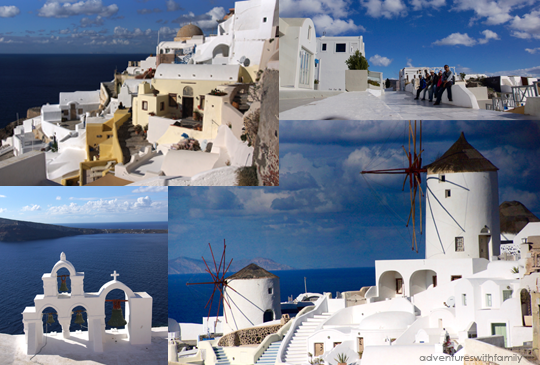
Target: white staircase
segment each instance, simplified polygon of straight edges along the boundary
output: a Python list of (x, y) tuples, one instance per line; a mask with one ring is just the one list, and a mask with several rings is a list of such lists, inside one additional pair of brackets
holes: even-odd
[(282, 342), (283, 341), (276, 341), (278, 342), (273, 342), (265, 351), (262, 355), (257, 361), (255, 365), (274, 365), (276, 362), (276, 360), (279, 348)]
[(222, 347), (212, 347), (216, 355), (217, 360), (216, 365), (229, 365), (231, 364), (229, 359), (223, 350)]
[(285, 363), (293, 365), (300, 365), (308, 363), (308, 352), (313, 353), (313, 350), (308, 349), (307, 344), (307, 338), (312, 334), (319, 325), (331, 317), (332, 313), (324, 313), (320, 315), (315, 315), (313, 318), (309, 318), (298, 327), (294, 333), (285, 353)]

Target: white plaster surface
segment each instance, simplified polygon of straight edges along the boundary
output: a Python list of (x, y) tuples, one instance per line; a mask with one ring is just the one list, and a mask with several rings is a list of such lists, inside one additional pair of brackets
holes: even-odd
[(356, 92), (341, 94), (294, 108), (280, 113), (280, 120), (309, 120), (332, 119), (367, 120), (498, 120), (538, 120), (540, 116), (529, 116), (506, 112), (466, 108), (445, 104), (435, 106), (427, 100), (425, 101), (415, 100), (412, 94), (404, 92), (388, 92), (379, 97), (372, 95), (368, 92)]
[[(25, 335), (16, 335), (0, 334), (0, 364), (6, 365), (11, 364), (32, 364), (55, 365), (73, 364), (88, 365), (104, 364), (111, 365), (166, 364), (167, 352), (167, 327), (160, 327), (152, 329), (152, 339), (150, 344), (144, 345), (130, 345), (127, 339), (123, 338), (116, 341), (110, 341), (105, 344), (103, 353), (94, 353), (88, 343), (88, 331), (72, 333), (71, 339), (63, 339), (60, 333), (55, 336), (47, 335), (47, 344), (43, 348), (40, 354), (31, 360), (32, 356), (24, 353)], [(112, 332), (107, 334), (112, 337)]]
[(239, 65), (208, 65), (204, 64), (200, 65), (170, 64), (160, 64), (157, 69), (155, 75), (155, 79), (175, 79), (205, 81), (237, 81), (240, 67)]

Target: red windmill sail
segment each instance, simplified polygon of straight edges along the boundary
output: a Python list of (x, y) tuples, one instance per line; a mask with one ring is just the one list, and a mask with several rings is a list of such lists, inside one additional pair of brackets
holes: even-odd
[[(219, 317), (219, 312), (222, 304), (223, 306), (227, 305), (230, 309), (230, 306), (224, 294), (224, 290), (226, 287), (236, 292), (236, 290), (227, 284), (225, 277), (232, 263), (233, 259), (231, 259), (227, 266), (226, 261), (226, 244), (224, 239), (223, 252), (218, 266), (213, 253), (210, 242), (209, 246), (213, 261), (215, 273), (213, 273), (203, 256), (202, 258), (206, 266), (206, 271), (212, 276), (212, 281), (208, 282), (192, 283), (186, 283), (186, 285), (214, 285), (212, 294), (205, 307), (205, 308), (209, 307), (207, 321), (209, 320), (214, 296), (218, 290), (220, 297), (218, 304), (216, 317)], [(227, 320), (225, 311), (224, 310), (225, 320)], [(214, 333), (216, 328), (216, 323), (214, 327)]]
[[(421, 173), (427, 172), (426, 168), (422, 168), (422, 154), (424, 151), (422, 148), (422, 120), (417, 126), (417, 121), (414, 121), (414, 129), (412, 122), (409, 121), (409, 131), (408, 151), (402, 146), (408, 161), (408, 166), (403, 168), (363, 171), (360, 174), (405, 174), (405, 178), (403, 184), (403, 191), (408, 178), (410, 189), (410, 200), (411, 206), (409, 215), (406, 226), (408, 227), (412, 217), (413, 230), (412, 249), (418, 253), (418, 249), (416, 237), (416, 202), (418, 193), (422, 194), (418, 200), (420, 207), (420, 234), (422, 234), (422, 206), (421, 199), (424, 195), (421, 186)], [(419, 138), (417, 139), (417, 131), (419, 131)], [(419, 143), (417, 148), (417, 140)]]

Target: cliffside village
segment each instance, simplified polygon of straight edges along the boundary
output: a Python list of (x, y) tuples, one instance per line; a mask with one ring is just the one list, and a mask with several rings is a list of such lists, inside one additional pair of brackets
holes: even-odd
[(239, 185), (279, 185), (279, 165), (278, 77), (279, 69), (278, 8), (277, 0), (251, 0), (238, 2), (216, 25), (216, 34), (207, 36), (194, 23), (183, 26), (172, 41), (159, 42), (156, 53), (143, 60), (130, 61), (125, 71), (115, 73), (113, 81), (100, 83), (99, 91), (60, 92), (58, 104), (47, 104), (14, 129), (14, 135), (1, 142), (0, 157), (14, 156), (0, 160), (0, 185), (64, 185), (68, 186), (101, 185), (175, 186), (206, 185), (226, 186)]

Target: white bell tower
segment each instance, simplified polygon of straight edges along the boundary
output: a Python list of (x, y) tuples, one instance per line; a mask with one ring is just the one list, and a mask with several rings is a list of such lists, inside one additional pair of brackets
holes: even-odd
[(490, 260), (500, 254), (500, 233), (497, 168), (479, 152), (467, 142), (462, 131), (460, 137), (444, 155), (431, 164), (427, 165), (426, 217), (425, 237), (426, 241), (426, 259), (483, 258)]

